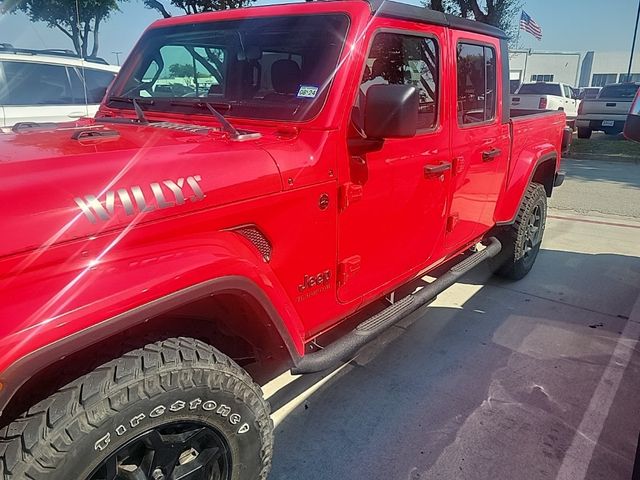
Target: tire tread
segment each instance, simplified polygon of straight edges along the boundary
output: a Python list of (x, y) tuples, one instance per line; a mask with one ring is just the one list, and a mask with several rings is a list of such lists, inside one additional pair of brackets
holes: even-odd
[[(273, 424), (269, 414), (269, 404), (263, 399), (261, 390), (246, 372), (228, 357), (202, 341), (191, 338), (179, 337), (148, 344), (123, 355), (78, 378), (46, 399), (31, 407), (20, 417), (0, 431), (0, 480), (45, 479), (56, 466), (62, 463), (73, 442), (98, 427), (112, 415), (133, 402), (141, 395), (151, 398), (170, 389), (178, 388), (184, 381), (170, 378), (171, 388), (165, 388), (161, 379), (157, 388), (150, 388), (146, 380), (151, 373), (160, 373), (159, 377), (176, 377), (165, 373), (179, 366), (190, 366), (194, 372), (189, 381), (193, 384), (223, 385), (237, 398), (244, 402), (255, 413), (261, 436), (261, 472), (258, 480), (265, 480), (270, 469), (273, 450)], [(125, 392), (123, 399), (116, 401), (112, 398), (116, 392)], [(133, 385), (140, 395), (130, 395)]]

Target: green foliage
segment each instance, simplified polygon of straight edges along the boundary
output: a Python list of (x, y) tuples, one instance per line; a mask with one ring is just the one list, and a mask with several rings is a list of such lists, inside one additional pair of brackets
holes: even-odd
[(193, 65), (185, 64), (173, 64), (169, 66), (169, 72), (172, 77), (193, 77), (194, 70)]
[(0, 0), (0, 12), (24, 12), (32, 22), (44, 22), (51, 28), (56, 28), (63, 32), (72, 42), (77, 53), (84, 57), (97, 55), (99, 46), (98, 37), (100, 24), (114, 12), (119, 10), (118, 3), (125, 0)]
[(518, 15), (522, 7), (522, 0), (486, 0), (482, 1), (476, 0), (426, 0), (425, 5), (427, 8), (475, 20), (495, 26), (506, 32), (512, 41), (517, 37), (518, 25), (514, 20), (518, 20)]
[(157, 0), (143, 0), (143, 2), (148, 8), (156, 10), (164, 17), (167, 18), (171, 16), (165, 6), (167, 4), (179, 9), (187, 15), (192, 14), (238, 8), (250, 6), (256, 0), (169, 0), (165, 1)]

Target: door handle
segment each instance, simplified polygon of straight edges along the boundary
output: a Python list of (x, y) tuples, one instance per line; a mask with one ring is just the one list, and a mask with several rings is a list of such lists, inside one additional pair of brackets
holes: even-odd
[(485, 151), (482, 152), (482, 161), (487, 162), (491, 161), (497, 157), (501, 154), (501, 149), (496, 148), (492, 148), (491, 150)]
[(451, 162), (443, 162), (436, 165), (424, 165), (424, 173), (425, 177), (439, 176), (452, 168)]

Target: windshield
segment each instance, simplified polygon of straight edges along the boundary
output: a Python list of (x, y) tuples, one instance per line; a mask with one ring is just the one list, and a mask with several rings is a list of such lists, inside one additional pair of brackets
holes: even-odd
[(617, 84), (603, 87), (598, 98), (604, 99), (609, 98), (621, 98), (633, 99), (640, 86), (640, 85), (636, 84)]
[[(198, 23), (150, 30), (130, 57), (136, 64), (125, 67), (127, 73), (118, 78), (111, 93), (113, 97), (139, 98), (143, 110), (165, 110), (193, 112), (188, 102), (210, 103), (223, 114), (236, 117), (283, 120), (304, 120), (313, 117), (320, 109), (332, 79), (344, 42), (349, 20), (342, 14), (255, 18), (227, 21)], [(133, 108), (113, 98), (108, 105), (121, 108)]]
[(559, 84), (539, 83), (532, 83), (528, 84), (523, 84), (517, 94), (525, 95), (523, 94), (532, 94), (553, 95), (562, 96), (561, 89)]

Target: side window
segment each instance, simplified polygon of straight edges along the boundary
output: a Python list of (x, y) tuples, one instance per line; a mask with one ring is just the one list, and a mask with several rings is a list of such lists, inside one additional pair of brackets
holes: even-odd
[(73, 96), (76, 103), (85, 104), (85, 83), (86, 87), (87, 103), (92, 104), (97, 104), (101, 102), (109, 85), (115, 77), (115, 73), (86, 68), (84, 69), (75, 67), (69, 69), (69, 73), (71, 81)]
[(489, 121), (495, 118), (496, 112), (496, 63), (495, 50), (491, 47), (465, 43), (459, 43), (457, 49), (457, 99), (458, 124), (464, 125)]
[(570, 87), (566, 85), (563, 85), (564, 95), (567, 98), (572, 98), (572, 92)]
[(60, 105), (73, 104), (73, 98), (65, 66), (35, 63), (4, 61), (3, 67), (6, 84), (0, 92), (0, 96), (4, 105)]
[(419, 95), (418, 129), (429, 129), (435, 127), (437, 122), (439, 91), (439, 54), (437, 42), (432, 38), (392, 33), (379, 33), (374, 40), (367, 60), (358, 98), (354, 120), (359, 127), (363, 126), (362, 110), (367, 90), (373, 85), (382, 84), (393, 84), (414, 85), (418, 91)]

